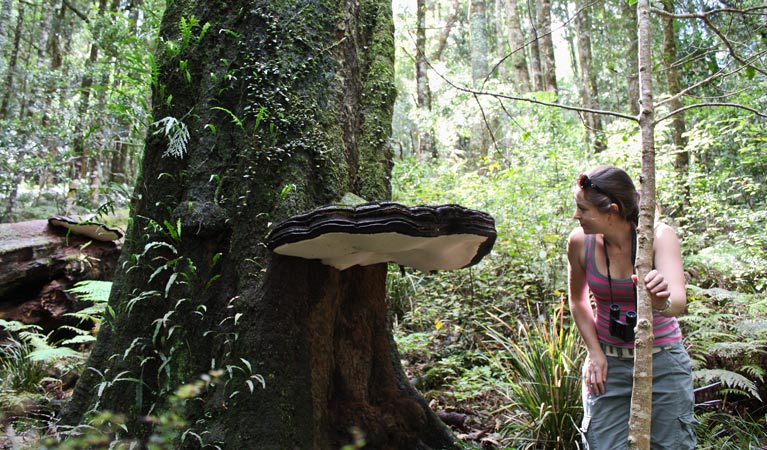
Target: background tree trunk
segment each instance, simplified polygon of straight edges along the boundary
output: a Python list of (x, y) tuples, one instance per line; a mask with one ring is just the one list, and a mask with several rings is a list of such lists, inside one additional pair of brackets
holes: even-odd
[(432, 56), (432, 60), (438, 61), (442, 59), (442, 56), (452, 29), (457, 19), (460, 8), (460, 0), (453, 0), (452, 5), (451, 12), (441, 31), (437, 46), (437, 48)]
[[(584, 4), (576, 19), (576, 31), (578, 39), (578, 59), (580, 67), (581, 79), (581, 97), (584, 108), (591, 109), (598, 109), (598, 94), (597, 79), (592, 64), (591, 37), (591, 28), (590, 13), (587, 4)], [(584, 113), (584, 117), (587, 128), (587, 135), (589, 138), (590, 144), (595, 153), (599, 153), (606, 148), (606, 144), (603, 132), (601, 116), (598, 114)]]
[(25, 2), (20, 2), (18, 9), (18, 13), (13, 42), (6, 75), (4, 82), (4, 92), (0, 101), (0, 119), (8, 118), (10, 105), (11, 93), (13, 90), (14, 80), (21, 42), (21, 35), (24, 22)]
[(149, 426), (140, 416), (165, 409), (169, 393), (211, 370), (218, 382), (185, 404), (184, 418), (204, 441), (230, 448), (290, 448), (337, 449), (351, 441), (350, 428), (360, 427), (371, 448), (451, 448), (453, 439), (409, 385), (393, 349), (383, 298), (386, 265), (336, 271), (317, 262), (266, 254), (264, 243), (269, 226), (294, 214), (339, 200), (346, 191), (374, 201), (389, 198), (391, 114), (394, 100), (392, 11), (389, 1), (314, 2), (295, 9), (293, 2), (269, 0), (241, 9), (205, 0), (183, 0), (169, 3), (160, 31), (165, 46), (158, 50), (159, 80), (153, 91), (154, 119), (174, 118), (176, 130), (189, 130), (188, 140), (171, 130), (176, 156), (168, 154), (169, 136), (150, 134), (132, 206), (132, 220), (110, 302), (118, 317), (104, 322), (84, 373), (62, 416), (66, 423), (79, 423), (94, 406), (127, 415), (128, 435), (146, 436)]
[(641, 132), (642, 174), (638, 236), (637, 269), (638, 284), (637, 329), (635, 343), (634, 384), (632, 392), (628, 442), (629, 449), (649, 450), (651, 437), (652, 397), (652, 388), (653, 372), (652, 368), (653, 328), (653, 315), (651, 301), (644, 284), (644, 278), (653, 266), (654, 221), (655, 211), (655, 155), (653, 95), (650, 20), (650, 9), (649, 0), (639, 0), (637, 4), (638, 29), (639, 77), (641, 96), (639, 121)]
[[(89, 104), (94, 81), (94, 72), (97, 71), (97, 64), (99, 56), (99, 49), (95, 36), (90, 46), (90, 53), (81, 82), (78, 107), (77, 112), (77, 125), (73, 131), (74, 137), (72, 145), (75, 156), (74, 164), (75, 168), (73, 178), (78, 178), (84, 180), (88, 178), (92, 171), (92, 157), (90, 154), (85, 142), (87, 130), (90, 126)], [(107, 0), (99, 0), (98, 15), (99, 18), (103, 17), (106, 11), (107, 5)]]
[(517, 0), (506, 0), (506, 11), (507, 15), (510, 51), (512, 52), (511, 63), (513, 80), (520, 94), (527, 94), (530, 90), (530, 78), (527, 65), (527, 60), (525, 52), (525, 44), (524, 35), (522, 31)]
[(496, 48), (496, 54), (499, 62), (497, 67), (498, 77), (505, 82), (508, 78), (508, 73), (506, 65), (506, 57), (508, 54), (506, 39), (507, 34), (505, 20), (506, 16), (504, 0), (495, 0), (495, 15), (494, 22), (495, 26)]
[[(470, 9), (471, 57), (471, 73), (474, 86), (478, 88), (488, 75), (489, 71), (488, 58), (488, 46), (487, 25), (486, 4), (485, 0), (472, 0)], [(470, 142), (471, 156), (481, 158), (487, 155), (488, 147), (490, 143), (487, 120), (482, 114), (478, 114), (473, 124)], [(475, 98), (477, 104), (481, 107), (479, 98)]]
[(555, 58), (552, 35), (551, 20), (551, 0), (541, 0), (540, 6), (538, 23), (540, 35), (539, 44), (542, 62), (542, 71), (543, 85), (545, 90), (557, 94), (558, 92)]
[(638, 116), (640, 112), (639, 98), (640, 92), (638, 73), (638, 52), (637, 27), (637, 11), (630, 1), (622, 1), (624, 34), (627, 38), (627, 47), (625, 63), (625, 72), (627, 87), (627, 93), (629, 110), (631, 114)]
[(433, 157), (437, 157), (433, 130), (431, 126), (431, 92), (429, 84), (428, 71), (428, 63), (426, 59), (426, 0), (417, 0), (416, 61), (415, 63), (417, 91), (416, 102), (420, 113), (419, 116), (418, 141), (417, 154), (422, 155), (429, 154)]
[(545, 90), (545, 85), (543, 75), (543, 67), (541, 51), (541, 30), (539, 27), (539, 20), (537, 16), (537, 11), (540, 6), (538, 0), (528, 4), (528, 16), (531, 33), (530, 52), (531, 50), (531, 71), (533, 82), (533, 87), (535, 91), (541, 91)]
[[(681, 90), (680, 74), (677, 65), (677, 51), (676, 46), (677, 38), (673, 18), (666, 16), (661, 16), (661, 22), (663, 30), (663, 62), (666, 78), (668, 93), (672, 98), (669, 108), (671, 112), (678, 111), (684, 106), (680, 97), (674, 98)], [(678, 112), (673, 116), (671, 128), (672, 134), (672, 141), (675, 155), (674, 160), (674, 166), (682, 190), (682, 194), (678, 206), (680, 210), (676, 215), (683, 216), (689, 204), (690, 193), (687, 181), (689, 162), (689, 152), (687, 148), (687, 140), (685, 136), (686, 128), (684, 112)], [(664, 11), (674, 14), (674, 2), (670, 0), (663, 0)]]

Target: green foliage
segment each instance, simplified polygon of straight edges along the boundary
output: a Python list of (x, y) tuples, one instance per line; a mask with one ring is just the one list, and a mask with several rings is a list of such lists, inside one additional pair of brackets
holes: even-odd
[(183, 447), (221, 449), (221, 443), (210, 439), (210, 431), (198, 428), (193, 424), (187, 423), (182, 414), (192, 403), (199, 402), (206, 392), (216, 387), (222, 381), (223, 371), (213, 371), (201, 375), (191, 382), (181, 385), (170, 394), (162, 405), (152, 414), (144, 418), (146, 423), (152, 425), (152, 432), (144, 439), (130, 439), (124, 437), (127, 421), (125, 417), (108, 411), (99, 411), (86, 424), (70, 429), (61, 429), (56, 435), (44, 440), (40, 449), (77, 450), (94, 449), (118, 449), (145, 448), (149, 450), (169, 450)]
[(489, 350), (488, 355), (503, 374), (503, 382), (498, 387), (509, 402), (505, 409), (507, 418), (504, 427), (519, 448), (532, 449), (574, 449), (578, 440), (578, 425), (583, 410), (580, 402), (581, 382), (581, 365), (585, 355), (577, 329), (569, 326), (569, 318), (565, 318), (565, 304), (563, 300), (553, 311), (530, 311), (528, 318), (509, 323), (507, 317), (495, 316), (499, 327), (487, 328)]
[(696, 428), (698, 442), (697, 449), (702, 450), (733, 450), (756, 449), (764, 448), (767, 443), (767, 415), (760, 418), (744, 417), (727, 413), (715, 412), (706, 412), (696, 415), (700, 423)]
[(31, 344), (13, 339), (10, 339), (0, 347), (0, 379), (2, 382), (2, 390), (22, 391), (27, 392), (38, 392), (41, 381), (47, 377), (49, 373), (48, 366), (42, 361), (30, 359), (30, 355), (33, 350)]
[(693, 376), (699, 385), (709, 385), (716, 382), (719, 387), (715, 392), (719, 401), (726, 403), (733, 403), (743, 398), (754, 398), (761, 402), (763, 393), (759, 392), (758, 386), (763, 384), (765, 377), (765, 363), (767, 357), (767, 300), (752, 295), (729, 291), (720, 288), (702, 289), (695, 286), (690, 286), (688, 314), (679, 318), (686, 336), (685, 342), (692, 349), (693, 369)]

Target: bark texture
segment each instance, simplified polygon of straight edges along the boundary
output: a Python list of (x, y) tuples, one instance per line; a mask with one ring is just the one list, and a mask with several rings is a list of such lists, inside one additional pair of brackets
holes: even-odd
[(652, 386), (653, 372), (652, 368), (653, 326), (653, 315), (651, 301), (644, 284), (644, 278), (653, 266), (654, 219), (655, 213), (655, 155), (653, 95), (650, 20), (650, 9), (649, 0), (639, 0), (637, 4), (639, 56), (640, 113), (639, 118), (641, 133), (642, 167), (641, 172), (642, 176), (638, 233), (637, 274), (638, 303), (637, 307), (638, 317), (635, 345), (634, 378), (629, 425), (628, 449), (650, 450), (652, 406)]
[(62, 416), (65, 423), (83, 423), (91, 410), (112, 410), (128, 417), (127, 435), (142, 439), (152, 431), (142, 416), (163, 411), (171, 394), (209, 371), (211, 377), (180, 413), (190, 426), (176, 446), (194, 448), (210, 444), (230, 448), (291, 449), (336, 449), (351, 442), (351, 428), (360, 428), (372, 448), (449, 448), (453, 440), (406, 382), (393, 349), (383, 296), (386, 266), (338, 271), (310, 261), (268, 256), (263, 243), (270, 224), (307, 210), (339, 200), (347, 191), (372, 201), (388, 198), (391, 157), (388, 145), (393, 101), (393, 23), (390, 3), (382, 0), (296, 2), (267, 0), (237, 3), (203, 0), (170, 1), (162, 22), (158, 78), (153, 90), (154, 118), (171, 124), (166, 132), (149, 136), (132, 207), (132, 220), (110, 302), (118, 317), (103, 324), (86, 370)]

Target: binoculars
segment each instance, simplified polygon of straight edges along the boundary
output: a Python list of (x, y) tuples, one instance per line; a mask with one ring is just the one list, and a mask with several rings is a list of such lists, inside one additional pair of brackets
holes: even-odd
[(625, 315), (625, 321), (621, 319), (621, 310), (619, 305), (615, 304), (610, 304), (610, 324), (609, 329), (611, 337), (612, 336), (621, 338), (624, 342), (634, 341), (635, 335), (634, 329), (637, 322), (637, 313), (634, 311), (628, 311)]

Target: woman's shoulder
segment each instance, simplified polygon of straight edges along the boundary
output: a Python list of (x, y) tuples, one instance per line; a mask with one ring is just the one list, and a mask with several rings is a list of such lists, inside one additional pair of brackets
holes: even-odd
[(669, 240), (678, 241), (678, 237), (676, 232), (674, 228), (663, 222), (656, 221), (654, 227), (654, 232), (655, 240), (663, 242)]
[(586, 236), (583, 231), (582, 227), (578, 226), (573, 229), (569, 235), (567, 241), (567, 246), (568, 254), (574, 255), (578, 255), (582, 254), (584, 249)]

